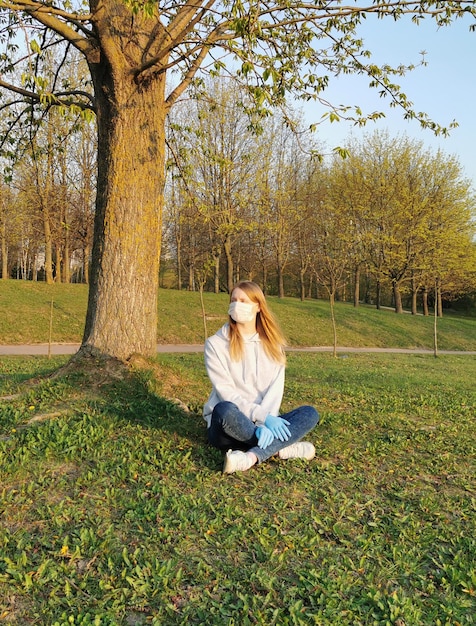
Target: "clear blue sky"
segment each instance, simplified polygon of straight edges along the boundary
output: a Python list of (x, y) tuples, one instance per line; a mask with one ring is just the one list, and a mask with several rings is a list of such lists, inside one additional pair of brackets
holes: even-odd
[[(435, 150), (440, 148), (446, 153), (457, 157), (467, 178), (471, 179), (476, 190), (476, 32), (468, 31), (475, 18), (468, 18), (456, 21), (451, 26), (438, 29), (434, 21), (427, 18), (417, 26), (408, 19), (393, 20), (388, 18), (381, 20), (368, 19), (358, 34), (365, 40), (365, 47), (373, 52), (373, 61), (379, 64), (386, 63), (391, 65), (419, 63), (421, 51), (426, 50), (426, 66), (417, 68), (404, 77), (395, 77), (394, 82), (401, 85), (416, 111), (424, 111), (435, 121), (446, 127), (453, 119), (459, 123), (459, 127), (451, 131), (450, 137), (436, 136), (429, 130), (422, 130), (418, 121), (404, 121), (402, 111), (388, 108), (388, 98), (380, 98), (377, 91), (368, 87), (369, 80), (364, 77), (346, 76), (333, 79), (323, 96), (334, 104), (360, 105), (364, 111), (383, 110), (387, 116), (375, 123), (370, 121), (363, 129), (346, 122), (320, 124), (316, 134), (318, 141), (329, 149), (342, 144), (352, 135), (357, 139), (377, 129), (388, 131), (390, 135), (403, 134), (423, 142), (425, 147)], [(309, 103), (303, 109), (306, 121), (318, 121), (325, 110), (314, 103)]]

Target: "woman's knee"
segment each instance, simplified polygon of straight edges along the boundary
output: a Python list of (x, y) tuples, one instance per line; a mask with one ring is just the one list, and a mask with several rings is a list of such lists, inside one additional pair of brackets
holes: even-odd
[(222, 401), (217, 403), (213, 409), (212, 414), (212, 421), (219, 421), (219, 422), (223, 421), (226, 417), (231, 412), (235, 411), (237, 407), (234, 403), (227, 401)]

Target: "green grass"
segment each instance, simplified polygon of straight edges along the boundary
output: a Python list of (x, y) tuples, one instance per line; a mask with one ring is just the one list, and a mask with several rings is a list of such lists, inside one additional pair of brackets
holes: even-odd
[[(48, 343), (51, 306), (53, 300), (52, 343), (81, 342), (87, 299), (87, 287), (83, 285), (50, 285), (21, 281), (0, 281), (0, 344), (37, 343)], [(349, 303), (336, 303), (336, 313), (339, 345), (358, 347), (433, 348), (433, 318), (406, 314), (396, 315), (392, 310), (379, 310), (364, 305), (356, 309)], [(269, 303), (279, 320), (291, 346), (331, 346), (333, 342), (328, 301), (302, 301), (297, 299), (270, 297)], [(199, 294), (185, 291), (160, 290), (158, 304), (158, 343), (204, 343), (204, 329)], [(476, 318), (448, 315), (438, 321), (438, 342), (440, 350), (476, 350)], [(207, 332), (212, 335), (225, 321), (228, 301), (227, 294), (204, 293), (204, 298), (207, 317)]]
[[(476, 390), (476, 358), (467, 356), (385, 355), (354, 354), (336, 360), (328, 354), (290, 353), (284, 409), (306, 402), (317, 406), (322, 422), (310, 436), (319, 453), (313, 462), (272, 460), (241, 475), (221, 475), (222, 454), (206, 445), (204, 424), (199, 412), (209, 388), (200, 354), (159, 355), (147, 372), (137, 370), (133, 376), (89, 388), (84, 373), (49, 380), (25, 389), (26, 375), (45, 376), (67, 359), (0, 358), (0, 395), (11, 397), (0, 401), (0, 465), (1, 489), (0, 560), (0, 619), (4, 624), (49, 626), (77, 624), (105, 626), (205, 624), (209, 626), (292, 625), (354, 626), (358, 625), (453, 626), (476, 623)], [(192, 410), (187, 413), (164, 396), (183, 400)]]
[(52, 341), (60, 343), (77, 342), (81, 340), (86, 312), (87, 298), (87, 286), (77, 284), (59, 284), (49, 285), (39, 282), (11, 280), (9, 281), (0, 281), (0, 343), (5, 344), (30, 343), (43, 343), (48, 342), (50, 325), (51, 307), (53, 311)]

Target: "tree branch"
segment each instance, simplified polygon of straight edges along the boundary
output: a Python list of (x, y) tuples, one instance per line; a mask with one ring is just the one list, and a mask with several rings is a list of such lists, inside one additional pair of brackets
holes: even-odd
[(195, 59), (181, 82), (168, 96), (165, 103), (168, 109), (169, 110), (190, 84), (208, 53), (208, 46), (203, 46), (200, 52)]
[[(159, 22), (162, 33), (160, 38), (155, 38), (157, 28), (151, 34), (149, 45), (144, 50), (143, 59), (143, 63), (137, 71), (138, 75), (157, 65), (166, 58), (174, 47), (178, 44), (183, 42), (186, 34), (192, 32), (195, 27), (212, 7), (216, 0), (210, 0), (203, 6), (194, 0), (190, 0), (172, 21), (169, 27), (165, 27)], [(146, 56), (152, 47), (160, 52), (146, 61)]]
[[(92, 34), (88, 30), (86, 36), (82, 36), (75, 29), (70, 27), (66, 22), (70, 22), (75, 25), (83, 21), (91, 21), (91, 14), (69, 13), (60, 9), (31, 0), (22, 0), (11, 2), (8, 0), (0, 0), (0, 9), (4, 9), (12, 11), (23, 11), (45, 26), (50, 28), (72, 44), (91, 61), (99, 57), (99, 50), (96, 44), (92, 39)], [(85, 31), (81, 24), (80, 28)]]
[[(47, 93), (41, 94), (19, 87), (0, 79), (0, 86), (10, 91), (36, 102), (42, 102), (46, 99), (50, 105), (69, 106), (75, 105), (82, 110), (88, 110), (95, 111), (95, 101), (91, 94), (85, 91), (77, 90), (59, 92), (55, 94), (51, 93)], [(80, 100), (74, 101), (70, 99), (63, 99), (65, 98), (69, 98), (69, 96), (80, 96), (89, 100), (90, 104), (85, 103)]]

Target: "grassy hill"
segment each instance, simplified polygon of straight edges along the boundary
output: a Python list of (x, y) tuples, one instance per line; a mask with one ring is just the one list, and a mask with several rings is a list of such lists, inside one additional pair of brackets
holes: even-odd
[[(18, 281), (0, 281), (0, 344), (48, 343), (51, 311), (52, 315), (52, 343), (81, 342), (87, 302), (87, 285), (48, 285), (41, 283)], [(339, 346), (360, 347), (433, 348), (433, 318), (406, 314), (396, 315), (392, 310), (379, 310), (364, 305), (356, 309), (349, 303), (336, 303), (336, 312)], [(270, 297), (269, 303), (280, 322), (291, 346), (331, 346), (333, 341), (328, 302), (312, 300), (302, 302), (298, 299)], [(205, 334), (199, 294), (185, 291), (160, 290), (158, 302), (159, 321), (158, 328), (158, 343), (203, 343)], [(443, 350), (476, 350), (476, 318), (447, 315), (438, 321), (438, 347)], [(207, 317), (206, 322), (208, 335), (214, 333), (227, 319), (228, 294), (204, 293), (204, 300)]]

